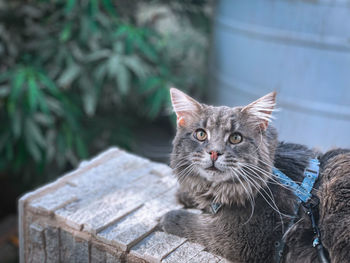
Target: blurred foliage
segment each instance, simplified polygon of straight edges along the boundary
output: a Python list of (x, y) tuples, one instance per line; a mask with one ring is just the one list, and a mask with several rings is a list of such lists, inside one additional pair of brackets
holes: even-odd
[[(206, 80), (205, 68), (210, 19), (209, 13), (202, 11), (209, 6), (206, 1), (144, 1), (80, 0), (52, 0), (12, 1), (0, 2), (0, 171), (15, 175), (16, 180), (28, 186), (44, 182), (64, 170), (77, 164), (79, 159), (84, 158), (114, 143), (128, 149), (133, 147), (133, 128), (162, 116), (169, 105), (168, 89), (172, 85), (196, 92), (205, 86)], [(164, 7), (177, 17), (178, 29), (168, 33), (160, 32), (156, 27), (158, 16), (154, 15), (139, 23), (139, 5), (150, 5), (151, 9), (158, 6)]]

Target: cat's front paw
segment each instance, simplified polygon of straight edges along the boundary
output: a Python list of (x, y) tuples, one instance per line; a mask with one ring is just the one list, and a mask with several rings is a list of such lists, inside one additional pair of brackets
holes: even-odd
[(188, 212), (180, 209), (181, 210), (173, 210), (166, 213), (160, 220), (160, 226), (162, 230), (168, 233), (176, 235), (182, 237), (187, 237), (185, 236), (189, 234), (188, 233), (187, 227), (189, 226), (190, 222), (191, 213)]

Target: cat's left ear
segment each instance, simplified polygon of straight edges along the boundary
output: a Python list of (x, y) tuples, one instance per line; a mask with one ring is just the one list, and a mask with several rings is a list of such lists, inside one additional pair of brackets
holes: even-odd
[(261, 129), (262, 130), (266, 130), (268, 126), (268, 124), (271, 120), (272, 119), (272, 115), (271, 115), (274, 110), (276, 103), (276, 92), (271, 92), (246, 106), (242, 108), (241, 112), (245, 112), (251, 116), (252, 121), (258, 125)]
[(178, 126), (183, 127), (195, 117), (199, 112), (201, 108), (201, 104), (199, 103), (195, 100), (181, 91), (175, 88), (171, 88), (170, 91), (172, 105), (175, 112), (177, 116), (177, 122)]

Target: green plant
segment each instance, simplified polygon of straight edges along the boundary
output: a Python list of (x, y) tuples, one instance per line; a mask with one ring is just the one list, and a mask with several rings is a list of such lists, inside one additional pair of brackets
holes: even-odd
[[(168, 88), (173, 85), (194, 90), (205, 84), (203, 67), (189, 65), (188, 57), (200, 63), (206, 63), (198, 53), (198, 41), (187, 41), (193, 32), (187, 31), (187, 37), (181, 38), (173, 34), (163, 35), (150, 25), (137, 23), (135, 12), (126, 12), (138, 5), (138, 1), (85, 0), (87, 1), (70, 0), (38, 1), (11, 1), (0, 7), (0, 60), (3, 62), (0, 67), (0, 154), (0, 170), (22, 175), (21, 180), (33, 184), (41, 183), (49, 178), (41, 176), (51, 166), (57, 175), (64, 169), (76, 165), (80, 159), (112, 143), (131, 149), (133, 138), (132, 130), (146, 120), (151, 121), (162, 115), (163, 109), (169, 106)], [(153, 3), (170, 4), (166, 1), (153, 1)], [(197, 5), (185, 1), (186, 6)], [(32, 179), (37, 173), (37, 180)]]

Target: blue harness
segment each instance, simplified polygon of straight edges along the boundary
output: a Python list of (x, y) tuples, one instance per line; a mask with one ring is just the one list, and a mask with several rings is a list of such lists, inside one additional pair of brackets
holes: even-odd
[(300, 203), (301, 202), (306, 203), (310, 200), (312, 196), (311, 191), (319, 175), (319, 161), (316, 159), (310, 159), (309, 163), (304, 172), (304, 179), (300, 186), (279, 170), (277, 168), (273, 168), (273, 173), (281, 183), (292, 190), (294, 194), (298, 197), (298, 202)]
[[(323, 246), (321, 242), (321, 234), (315, 219), (314, 213), (317, 209), (318, 203), (311, 203), (312, 196), (311, 192), (316, 181), (319, 175), (319, 161), (316, 159), (311, 159), (308, 165), (304, 171), (304, 180), (300, 185), (295, 182), (279, 170), (277, 168), (273, 168), (273, 173), (281, 183), (287, 187), (292, 190), (296, 197), (298, 197), (294, 210), (293, 217), (290, 222), (288, 228), (292, 226), (294, 223), (298, 213), (300, 205), (301, 204), (306, 208), (306, 212), (309, 216), (311, 220), (312, 225), (315, 236), (313, 243), (313, 247), (317, 248), (320, 262), (328, 262), (324, 253)], [(275, 262), (282, 262), (283, 255), (283, 251), (286, 243), (282, 240), (281, 242), (276, 242)]]

